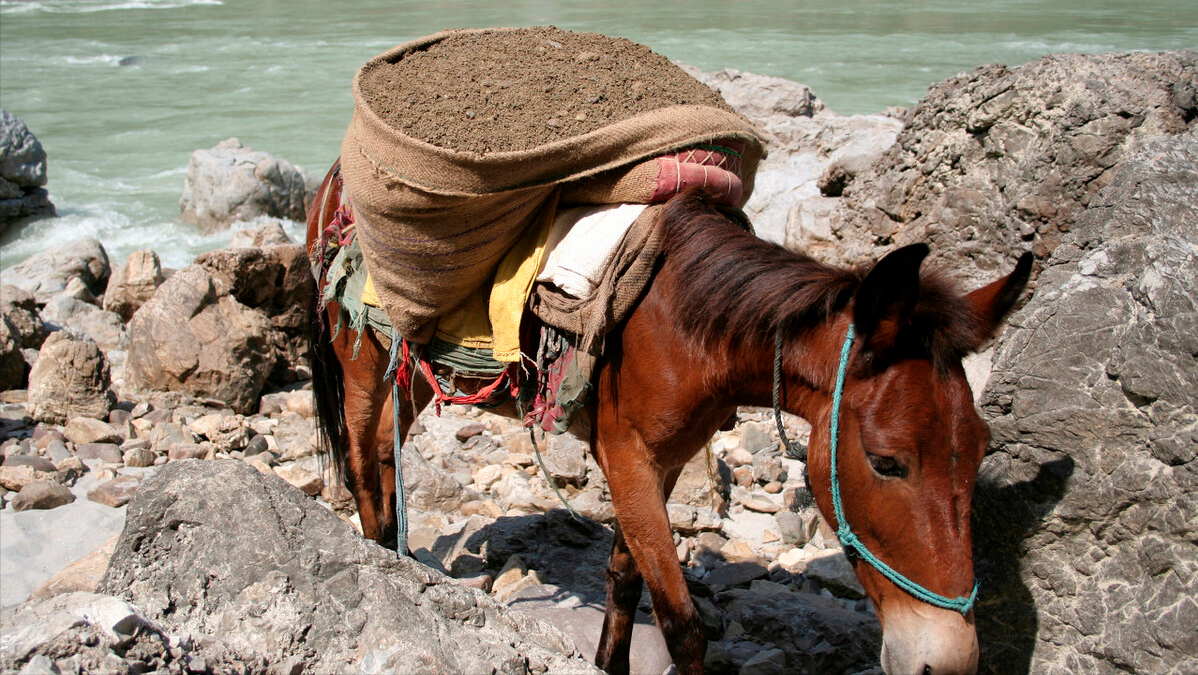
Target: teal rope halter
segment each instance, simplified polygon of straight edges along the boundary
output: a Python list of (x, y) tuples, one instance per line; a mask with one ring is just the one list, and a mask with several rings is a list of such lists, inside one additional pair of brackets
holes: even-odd
[(932, 592), (893, 569), (871, 552), (852, 531), (846, 520), (841, 496), (837, 470), (837, 460), (839, 421), (842, 396), (852, 344), (855, 338), (855, 326), (850, 324), (843, 343), (833, 398), (830, 432), (830, 476), (834, 515), (838, 523), (837, 536), (844, 549), (853, 549), (860, 558), (871, 565), (898, 587), (918, 599), (929, 604), (967, 614), (974, 605), (979, 587), (976, 579), (970, 596), (951, 598)]

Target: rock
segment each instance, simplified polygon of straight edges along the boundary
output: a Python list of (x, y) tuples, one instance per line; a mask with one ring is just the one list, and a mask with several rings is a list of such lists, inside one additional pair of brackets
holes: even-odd
[(118, 476), (99, 485), (89, 490), (87, 495), (89, 500), (115, 508), (123, 506), (129, 502), (136, 493), (140, 483), (137, 477), (129, 475), (118, 475)]
[(725, 620), (728, 624), (737, 623), (756, 640), (773, 644), (786, 655), (787, 672), (799, 675), (816, 675), (835, 672), (854, 673), (877, 665), (881, 644), (881, 630), (874, 615), (846, 610), (839, 601), (809, 594), (791, 593), (765, 593), (735, 588), (723, 592)]
[(120, 443), (124, 441), (124, 437), (110, 423), (88, 417), (75, 417), (68, 422), (63, 431), (66, 438), (76, 445), (95, 443)]
[(200, 265), (190, 265), (177, 272), (161, 285), (152, 298), (136, 312), (129, 326), (131, 340), (126, 366), (126, 382), (132, 386), (153, 390), (179, 391), (226, 402), (237, 413), (250, 414), (256, 411), (260, 392), (276, 359), (269, 320), (263, 313), (241, 304)]
[(315, 402), (311, 390), (297, 390), (289, 393), (286, 400), (286, 407), (288, 411), (297, 414), (306, 419), (311, 420), (315, 418)]
[[(1196, 544), (1198, 537), (1198, 355), (1198, 255), (1198, 139), (1193, 130), (1182, 136), (1155, 140), (1124, 157), (1108, 186), (1098, 193), (1047, 262), (1034, 298), (1014, 316), (997, 345), (993, 370), (981, 402), (992, 429), (991, 455), (984, 461), (975, 499), (975, 562), (987, 611), (977, 613), (983, 671), (1013, 670), (1059, 675), (1068, 672), (1186, 672), (1198, 669)], [(1142, 124), (1160, 118), (1168, 106), (1151, 99)], [(1193, 52), (1159, 57), (1161, 65)], [(1128, 100), (1132, 113), (1141, 109), (1139, 100)]]
[(860, 584), (852, 567), (842, 550), (831, 550), (817, 553), (808, 558), (804, 572), (808, 578), (813, 579), (836, 596), (854, 599), (865, 598), (864, 590)]
[(295, 463), (274, 467), (274, 473), (309, 496), (319, 495), (324, 486), (324, 481), (319, 473)]
[(760, 579), (768, 574), (767, 568), (756, 562), (735, 562), (713, 569), (704, 580), (711, 586), (734, 586), (745, 585), (756, 579)]
[(167, 454), (169, 460), (182, 460), (193, 459), (202, 460), (207, 458), (212, 448), (209, 446), (191, 443), (179, 443), (171, 446)]
[(135, 468), (153, 466), (157, 457), (153, 452), (147, 448), (136, 447), (124, 450), (122, 454), (122, 460), (125, 466)]
[(56, 508), (75, 501), (75, 496), (67, 488), (55, 481), (49, 480), (38, 480), (25, 484), (12, 500), (12, 506), (14, 510), (19, 512), (34, 509), (43, 510)]
[(559, 487), (569, 486), (580, 487), (586, 483), (588, 471), (587, 458), (589, 451), (589, 444), (570, 434), (548, 436), (547, 448), (543, 449), (543, 461), (550, 476)]
[(126, 322), (130, 320), (138, 309), (149, 300), (164, 280), (161, 264), (157, 254), (151, 250), (132, 252), (124, 265), (115, 269), (111, 275), (104, 296), (103, 308), (118, 315)]
[(24, 464), (11, 461), (16, 458), (7, 458), (3, 466), (0, 466), (0, 487), (15, 492), (22, 490), (28, 483), (54, 481), (56, 468), (52, 466), (48, 471), (44, 465), (38, 465)]
[(765, 649), (759, 652), (744, 663), (740, 670), (739, 675), (780, 675), (791, 672), (787, 667), (787, 655), (780, 649), (774, 648), (772, 649)]
[[(583, 654), (592, 655), (596, 652), (604, 617), (603, 605), (588, 598), (551, 585), (537, 585), (520, 590), (510, 599), (511, 606), (525, 614), (554, 626), (570, 636)], [(638, 675), (660, 675), (667, 672), (672, 662), (665, 639), (649, 615), (642, 611), (638, 611), (633, 625), (631, 646), (629, 652), (629, 672)]]
[(49, 300), (43, 312), (43, 316), (49, 325), (59, 328), (71, 328), (92, 338), (106, 355), (118, 350), (123, 351), (128, 349), (129, 339), (123, 320), (118, 314), (102, 310), (94, 304), (61, 294)]
[(216, 447), (218, 451), (228, 452), (245, 448), (250, 438), (250, 431), (243, 425), (243, 421), (240, 416), (218, 413), (211, 413), (198, 418), (189, 425), (189, 429), (198, 436), (212, 442)]
[(564, 635), (547, 625), (502, 607), (478, 590), (467, 588), (365, 540), (333, 513), (286, 486), (281, 479), (260, 474), (240, 461), (169, 463), (148, 479), (128, 508), (127, 525), (98, 590), (115, 593), (142, 608), (148, 617), (172, 631), (207, 637), (215, 632), (235, 654), (256, 654), (273, 665), (300, 656), (304, 669), (315, 672), (408, 671), (419, 662), (421, 672), (442, 673), (509, 671), (597, 673)]
[(787, 478), (787, 473), (779, 456), (772, 455), (766, 452), (760, 452), (753, 459), (753, 477), (756, 482), (764, 485), (772, 482), (783, 483)]
[(454, 434), (456, 439), (460, 442), (464, 443), (468, 440), (484, 432), (486, 429), (485, 425), (478, 423), (469, 423), (459, 428)]
[(0, 390), (24, 388), (27, 381), (28, 366), (22, 350), (40, 348), (47, 334), (34, 296), (21, 288), (5, 283), (0, 288)]
[(287, 234), (281, 221), (271, 220), (265, 224), (254, 227), (234, 230), (232, 236), (230, 246), (234, 248), (262, 248), (275, 245), (287, 245), (295, 243)]
[(319, 183), (300, 168), (263, 152), (257, 152), (243, 146), (237, 138), (230, 138), (207, 150), (197, 150), (191, 156), (180, 202), (183, 220), (200, 226), (203, 231), (210, 232), (227, 227), (231, 223), (266, 216), (302, 221)]
[(30, 599), (43, 599), (66, 593), (81, 591), (92, 592), (107, 568), (111, 556), (120, 535), (114, 535), (94, 551), (57, 572), (30, 594)]
[[(260, 656), (249, 654), (234, 655), (216, 638), (195, 641), (191, 637), (170, 634), (136, 607), (114, 597), (79, 591), (31, 601), (5, 609), (0, 617), (0, 629), (6, 637), (5, 649), (0, 655), (0, 667), (6, 672), (33, 674), (88, 672), (134, 673), (149, 670), (174, 673), (195, 672), (243, 672), (268, 673), (267, 663)], [(290, 668), (272, 671), (291, 674)]]
[(117, 444), (113, 443), (88, 443), (76, 446), (76, 456), (80, 459), (96, 459), (106, 463), (114, 464), (121, 463), (123, 459), (123, 454)]
[(38, 303), (46, 303), (55, 295), (66, 292), (71, 281), (77, 279), (92, 296), (104, 293), (110, 272), (108, 256), (102, 244), (94, 238), (87, 237), (56, 245), (17, 264), (5, 272), (5, 283), (14, 285), (34, 295)]
[(1198, 52), (1185, 50), (1173, 52), (1082, 55), (1057, 54), (1014, 68), (990, 64), (935, 85), (906, 116), (906, 125), (881, 160), (844, 189), (844, 197), (830, 221), (831, 235), (826, 241), (793, 241), (818, 257), (850, 262), (878, 257), (888, 249), (919, 241), (931, 245), (931, 259), (974, 282), (989, 281), (1029, 246), (1041, 259), (1050, 254), (1100, 189), (1109, 182), (1119, 162), (1153, 137), (1184, 133), (1198, 106)]
[(21, 120), (8, 111), (0, 110), (0, 233), (4, 232), (12, 222), (30, 216), (54, 215), (55, 211), (43, 187), (46, 183), (46, 154), (42, 146)]
[(75, 417), (105, 418), (115, 403), (115, 397), (109, 389), (110, 377), (107, 360), (94, 341), (88, 337), (68, 330), (61, 330), (50, 335), (41, 347), (37, 364), (30, 373), (28, 397), (30, 414), (37, 420), (51, 423), (62, 424)]

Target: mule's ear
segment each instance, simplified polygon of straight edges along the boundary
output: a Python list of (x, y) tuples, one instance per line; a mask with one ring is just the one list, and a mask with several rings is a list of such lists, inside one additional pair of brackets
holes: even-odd
[(920, 280), (919, 272), (923, 259), (929, 254), (929, 246), (921, 243), (903, 247), (891, 252), (879, 261), (863, 280), (854, 299), (853, 317), (857, 332), (862, 336), (865, 348), (877, 351), (893, 345), (899, 332), (909, 321), (919, 297)]
[(1000, 324), (1024, 290), (1031, 273), (1033, 258), (1032, 252), (1025, 252), (1020, 257), (1013, 271), (1007, 276), (969, 293), (964, 297), (977, 319), (976, 343), (980, 345), (992, 337)]

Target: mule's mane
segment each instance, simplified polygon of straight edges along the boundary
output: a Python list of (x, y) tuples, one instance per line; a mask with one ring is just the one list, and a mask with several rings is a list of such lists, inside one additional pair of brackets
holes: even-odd
[[(862, 270), (834, 267), (756, 237), (744, 229), (747, 219), (740, 211), (718, 205), (701, 191), (690, 191), (671, 199), (659, 217), (665, 254), (685, 280), (674, 288), (679, 327), (692, 340), (711, 346), (732, 342), (773, 347), (774, 333), (780, 328), (787, 337), (816, 324), (847, 308), (866, 273)], [(977, 348), (976, 319), (969, 307), (944, 276), (934, 271), (921, 274), (920, 297), (904, 336), (885, 360), (914, 356), (933, 359), (938, 366), (945, 366)]]

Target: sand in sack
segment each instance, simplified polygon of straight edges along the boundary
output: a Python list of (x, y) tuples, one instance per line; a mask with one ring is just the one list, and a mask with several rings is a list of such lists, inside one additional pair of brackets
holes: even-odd
[(500, 259), (564, 184), (573, 191), (588, 178), (605, 189), (587, 192), (589, 201), (649, 201), (658, 173), (646, 160), (691, 146), (713, 144), (739, 148), (736, 166), (746, 180), (744, 200), (764, 148), (763, 136), (752, 124), (734, 112), (716, 94), (659, 55), (625, 39), (545, 28), (448, 31), (407, 43), (364, 64), (354, 80), (355, 113), (341, 150), (345, 188), (354, 206), (365, 259), (387, 313), (400, 334), (419, 343), (430, 339), (437, 318), (457, 306), (472, 292), (491, 281)]

